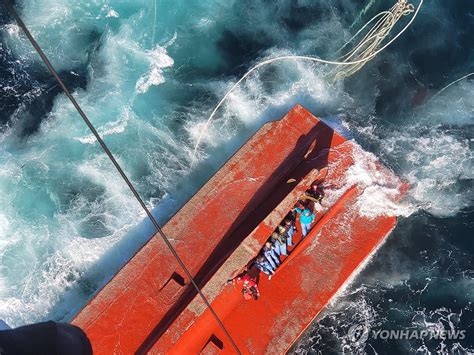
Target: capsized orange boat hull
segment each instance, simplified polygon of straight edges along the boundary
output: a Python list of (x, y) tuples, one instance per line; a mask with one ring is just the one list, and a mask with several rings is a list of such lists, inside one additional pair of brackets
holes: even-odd
[[(363, 187), (349, 183), (347, 177), (354, 162), (355, 144), (345, 139), (302, 107), (297, 105), (283, 119), (265, 124), (170, 220), (163, 229), (188, 267), (242, 352), (247, 353), (280, 353), (286, 351), (329, 301), (382, 242), (395, 225), (397, 219), (392, 216), (363, 217), (356, 207), (358, 199), (363, 193)], [(73, 322), (85, 330), (91, 341), (95, 353), (162, 353), (233, 352), (231, 345), (159, 237), (155, 235), (81, 311)], [(259, 285), (261, 296), (257, 301), (243, 301), (239, 285), (226, 285), (226, 280), (236, 275), (258, 252), (270, 234), (313, 181), (322, 178), (332, 194), (310, 233), (283, 263), (272, 280), (260, 276)], [(386, 169), (377, 166), (382, 174), (394, 175)]]

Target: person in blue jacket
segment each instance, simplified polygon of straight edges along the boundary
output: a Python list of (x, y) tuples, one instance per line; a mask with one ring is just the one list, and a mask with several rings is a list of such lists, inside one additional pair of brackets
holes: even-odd
[(312, 213), (309, 209), (305, 208), (305, 209), (298, 208), (293, 209), (300, 215), (300, 223), (302, 231), (302, 238), (304, 238), (307, 234), (311, 228), (311, 225), (314, 221), (316, 217), (314, 213)]

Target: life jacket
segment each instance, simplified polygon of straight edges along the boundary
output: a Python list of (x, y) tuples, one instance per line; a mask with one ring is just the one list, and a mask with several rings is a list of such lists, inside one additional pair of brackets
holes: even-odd
[(247, 275), (246, 275), (242, 278), (244, 287), (248, 287), (249, 288), (257, 286), (257, 283)]
[(253, 299), (252, 293), (248, 289), (244, 288), (243, 287), (242, 292), (244, 300), (248, 300)]
[(245, 300), (255, 299), (259, 296), (259, 292), (257, 287), (257, 283), (247, 275), (244, 275), (242, 278), (243, 284), (242, 293)]

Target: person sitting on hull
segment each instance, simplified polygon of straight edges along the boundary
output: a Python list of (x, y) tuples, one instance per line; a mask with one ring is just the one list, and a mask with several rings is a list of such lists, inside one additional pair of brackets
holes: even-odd
[(274, 269), (268, 261), (267, 261), (263, 255), (259, 255), (255, 261), (254, 263), (255, 267), (267, 275), (269, 280), (273, 277), (272, 276), (275, 272), (275, 267)]
[(267, 241), (264, 246), (262, 250), (264, 255), (266, 259), (275, 270), (279, 265), (280, 261), (274, 247), (273, 247), (272, 243)]
[(302, 231), (302, 239), (306, 237), (307, 234), (311, 228), (311, 225), (314, 221), (316, 217), (314, 213), (312, 213), (308, 208), (302, 209), (297, 207), (293, 210), (296, 211), (300, 216), (300, 223)]

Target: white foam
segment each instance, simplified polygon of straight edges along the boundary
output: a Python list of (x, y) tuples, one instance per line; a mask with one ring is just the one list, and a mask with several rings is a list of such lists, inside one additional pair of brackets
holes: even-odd
[(107, 18), (114, 17), (112, 18), (117, 18), (119, 17), (119, 13), (113, 9), (110, 9), (106, 16)]
[(16, 37), (18, 38), (19, 33), (20, 29), (17, 24), (13, 23), (11, 24), (9, 24), (5, 25), (6, 32), (7, 32), (9, 36)]
[(359, 146), (355, 144), (354, 154), (354, 164), (349, 169), (347, 173), (347, 181), (350, 186), (356, 184), (363, 189), (363, 193), (357, 199), (356, 205), (361, 215), (373, 218), (383, 215), (396, 216), (408, 216), (414, 212), (415, 208), (405, 200), (401, 199), (400, 190), (402, 186), (402, 182), (393, 172), (382, 166), (377, 157), (373, 154), (365, 151)]
[(176, 42), (177, 38), (177, 32), (174, 32), (172, 38), (171, 38), (167, 41), (166, 42), (163, 46), (164, 49), (165, 47), (165, 49), (171, 46)]
[[(6, 215), (1, 213), (0, 214), (0, 243), (5, 241), (5, 239), (4, 239), (8, 232), (10, 228), (10, 224)], [(1, 250), (1, 246), (0, 248)]]
[[(131, 115), (133, 115), (130, 108), (127, 105), (122, 111), (121, 117), (118, 120), (110, 122), (106, 122), (103, 126), (98, 128), (96, 127), (99, 134), (103, 139), (106, 136), (119, 134), (124, 132), (128, 124)], [(89, 134), (89, 135), (81, 137), (74, 138), (84, 144), (96, 144), (96, 139), (93, 134)]]
[(472, 124), (474, 112), (474, 81), (466, 79), (447, 89), (433, 100), (426, 103), (418, 113), (418, 117), (423, 117), (423, 121), (427, 121), (434, 125), (447, 124), (463, 126)]
[[(452, 216), (472, 204), (474, 191), (466, 182), (474, 177), (474, 158), (469, 139), (469, 128), (464, 129), (465, 125), (472, 123), (474, 90), (472, 82), (465, 81), (450, 88), (434, 100), (414, 112), (413, 116), (405, 118), (401, 117), (391, 128), (382, 129), (377, 117), (358, 112), (350, 118), (345, 118), (344, 125), (357, 135), (361, 141), (366, 141), (376, 147), (377, 155), (391, 162), (395, 162), (396, 174), (409, 184), (408, 198), (404, 201), (409, 205), (407, 211), (424, 210), (437, 216)], [(362, 107), (369, 107), (376, 104), (370, 101), (370, 94), (367, 102), (355, 103)], [(374, 98), (377, 96), (377, 91), (372, 89)], [(407, 215), (402, 209), (401, 215)], [(393, 210), (393, 205), (387, 207)], [(349, 112), (354, 109), (349, 107)]]
[(438, 129), (432, 128), (418, 136), (414, 135), (417, 130), (413, 129), (407, 133), (402, 133), (388, 139), (396, 146), (394, 154), (406, 154), (405, 162), (402, 161), (403, 176), (411, 185), (410, 195), (416, 208), (425, 210), (439, 216), (446, 216), (453, 215), (462, 209), (470, 205), (473, 193), (472, 189), (458, 190), (457, 186), (460, 180), (468, 180), (474, 178), (474, 159), (467, 139)]
[(166, 49), (162, 47), (157, 46), (154, 50), (147, 52), (147, 57), (149, 61), (149, 71), (141, 76), (138, 80), (135, 86), (137, 92), (142, 94), (147, 92), (151, 86), (157, 86), (166, 81), (163, 74), (163, 69), (173, 66), (174, 61), (167, 53)]
[[(210, 123), (206, 127), (207, 116), (203, 116), (203, 112), (191, 112), (186, 124), (186, 128), (192, 141), (196, 144), (200, 136), (203, 144), (213, 147), (231, 139), (240, 133), (243, 127), (251, 131), (255, 131), (264, 123), (282, 116), (297, 102), (310, 108), (317, 107), (316, 113), (336, 106), (344, 95), (335, 87), (329, 84), (324, 78), (325, 72), (324, 68), (307, 62), (291, 61), (277, 62), (268, 67), (263, 68), (248, 77), (235, 91), (231, 93), (221, 109)], [(233, 83), (216, 81), (211, 83), (211, 87), (218, 98), (231, 87)], [(289, 54), (287, 51), (273, 50), (263, 60), (273, 57)], [(268, 71), (276, 71), (271, 74), (272, 81), (268, 82)], [(204, 114), (210, 114), (207, 109)]]

